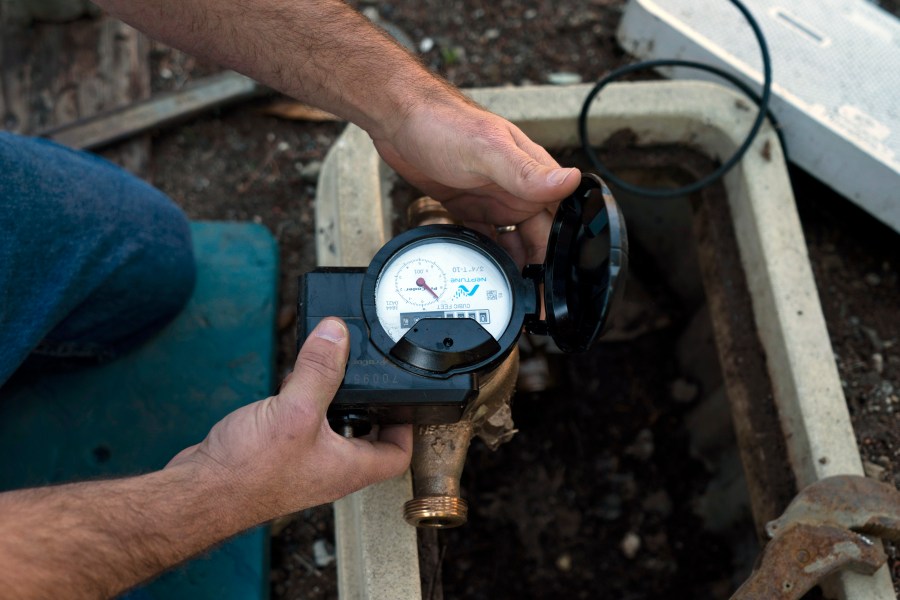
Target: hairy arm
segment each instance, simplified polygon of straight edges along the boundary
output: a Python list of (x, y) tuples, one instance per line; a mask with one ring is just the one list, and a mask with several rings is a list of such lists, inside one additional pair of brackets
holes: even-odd
[(13, 598), (106, 598), (122, 591), (199, 552), (217, 542), (253, 525), (253, 514), (235, 506), (238, 498), (223, 479), (195, 465), (184, 465), (142, 476), (117, 480), (81, 483), (0, 493), (0, 587), (3, 596)]
[(338, 498), (376, 482), (399, 475), (409, 466), (413, 433), (409, 426), (384, 427), (373, 439), (345, 439), (331, 430), (325, 418), (326, 410), (342, 380), (349, 348), (347, 329), (338, 319), (324, 319), (303, 345), (293, 371), (277, 395), (242, 407), (219, 421), (202, 442), (179, 452), (162, 471), (132, 478), (89, 482), (0, 493), (0, 597), (20, 600), (54, 598), (106, 598), (135, 585), (229, 537), (256, 524)]
[(386, 34), (340, 0), (94, 0), (110, 12), (148, 34), (181, 49), (240, 71), (285, 93), (336, 113), (367, 130), (382, 158), (417, 189), (439, 200), (464, 224), (496, 239), (495, 226), (518, 225), (518, 232), (496, 238), (520, 264), (542, 261), (556, 204), (575, 190), (580, 180), (577, 168), (564, 169), (539, 145), (533, 142), (516, 126), (472, 103), (447, 82), (428, 71), (418, 60)]
[(359, 125), (375, 137), (389, 137), (413, 102), (423, 97), (452, 97), (456, 101), (463, 98), (455, 89), (435, 77), (387, 35), (350, 7), (338, 0), (94, 0), (109, 12), (157, 39), (188, 52), (249, 75), (281, 92), (323, 107)]

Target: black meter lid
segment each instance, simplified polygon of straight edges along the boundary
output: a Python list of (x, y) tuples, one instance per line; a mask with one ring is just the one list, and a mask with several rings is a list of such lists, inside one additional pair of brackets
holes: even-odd
[(547, 333), (564, 352), (582, 352), (591, 348), (602, 332), (612, 312), (623, 294), (627, 270), (627, 236), (624, 220), (610, 191), (602, 179), (592, 174), (583, 174), (581, 183), (576, 191), (560, 204), (551, 229), (543, 271), (543, 293), (546, 322), (528, 328), (535, 333)]

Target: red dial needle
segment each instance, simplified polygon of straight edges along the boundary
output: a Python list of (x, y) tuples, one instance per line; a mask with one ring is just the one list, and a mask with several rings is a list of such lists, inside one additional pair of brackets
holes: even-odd
[(421, 277), (416, 280), (416, 285), (426, 290), (437, 300), (438, 296), (427, 284), (424, 279)]

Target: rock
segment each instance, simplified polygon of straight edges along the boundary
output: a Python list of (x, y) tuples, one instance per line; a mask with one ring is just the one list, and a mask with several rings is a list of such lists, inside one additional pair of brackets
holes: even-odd
[(304, 166), (300, 171), (301, 180), (311, 183), (317, 182), (322, 166), (322, 161), (312, 161)]
[(875, 329), (868, 327), (864, 326), (860, 328), (869, 340), (873, 348), (877, 352), (881, 352), (885, 346), (878, 333)]
[(660, 559), (658, 558), (652, 557), (642, 561), (641, 566), (649, 571), (668, 572), (675, 572), (677, 569), (677, 565), (673, 561)]
[(484, 36), (486, 40), (494, 40), (500, 37), (500, 33), (499, 29), (494, 28), (490, 28), (485, 31)]
[(516, 385), (517, 392), (528, 393), (536, 393), (543, 392), (550, 388), (552, 382), (550, 370), (546, 355), (542, 354), (536, 354), (526, 357), (524, 357), (520, 360), (519, 369)]
[(555, 85), (574, 85), (582, 82), (582, 78), (578, 73), (564, 72), (556, 72), (548, 74), (547, 79), (548, 83)]
[(588, 11), (576, 11), (569, 14), (566, 20), (567, 25), (572, 28), (579, 28), (597, 22), (600, 16), (594, 11), (586, 10)]
[(868, 273), (864, 278), (867, 284), (873, 286), (878, 286), (881, 282), (881, 277), (875, 273)]
[(419, 45), (419, 49), (421, 53), (426, 53), (433, 49), (435, 45), (434, 39), (427, 37), (422, 39)]
[(568, 553), (563, 553), (557, 558), (556, 562), (556, 566), (559, 570), (563, 572), (567, 572), (571, 571), (572, 567), (572, 556)]
[(652, 431), (645, 428), (640, 431), (636, 437), (634, 442), (625, 449), (625, 453), (643, 461), (649, 460), (652, 456), (654, 452), (654, 441)]
[(335, 561), (335, 556), (333, 550), (325, 539), (318, 539), (314, 541), (313, 548), (314, 562), (317, 568), (323, 568), (328, 566)]
[(628, 532), (623, 538), (620, 544), (620, 548), (623, 554), (629, 559), (634, 559), (641, 547), (641, 539), (635, 532)]
[(679, 378), (670, 384), (670, 395), (675, 402), (686, 403), (692, 402), (697, 398), (699, 391), (699, 386), (696, 384), (691, 382), (684, 378)]
[(863, 464), (864, 472), (867, 477), (878, 480), (881, 480), (882, 476), (886, 470), (886, 468), (871, 462), (863, 460)]
[(884, 369), (884, 361), (883, 356), (879, 353), (874, 353), (871, 358), (872, 358), (873, 368), (878, 374), (882, 374)]

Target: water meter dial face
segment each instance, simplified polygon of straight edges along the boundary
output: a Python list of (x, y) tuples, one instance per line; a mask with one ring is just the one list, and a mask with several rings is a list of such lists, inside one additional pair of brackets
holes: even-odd
[(398, 295), (406, 304), (423, 308), (439, 301), (446, 290), (447, 280), (445, 272), (433, 261), (421, 258), (413, 258), (398, 267), (394, 279), (394, 289)]
[(402, 248), (385, 265), (378, 277), (375, 287), (375, 305), (378, 321), (392, 340), (396, 343), (422, 318), (471, 319), (476, 321), (498, 341), (509, 325), (513, 310), (513, 296), (508, 278), (490, 255), (468, 242), (449, 238), (438, 237), (424, 240)]

